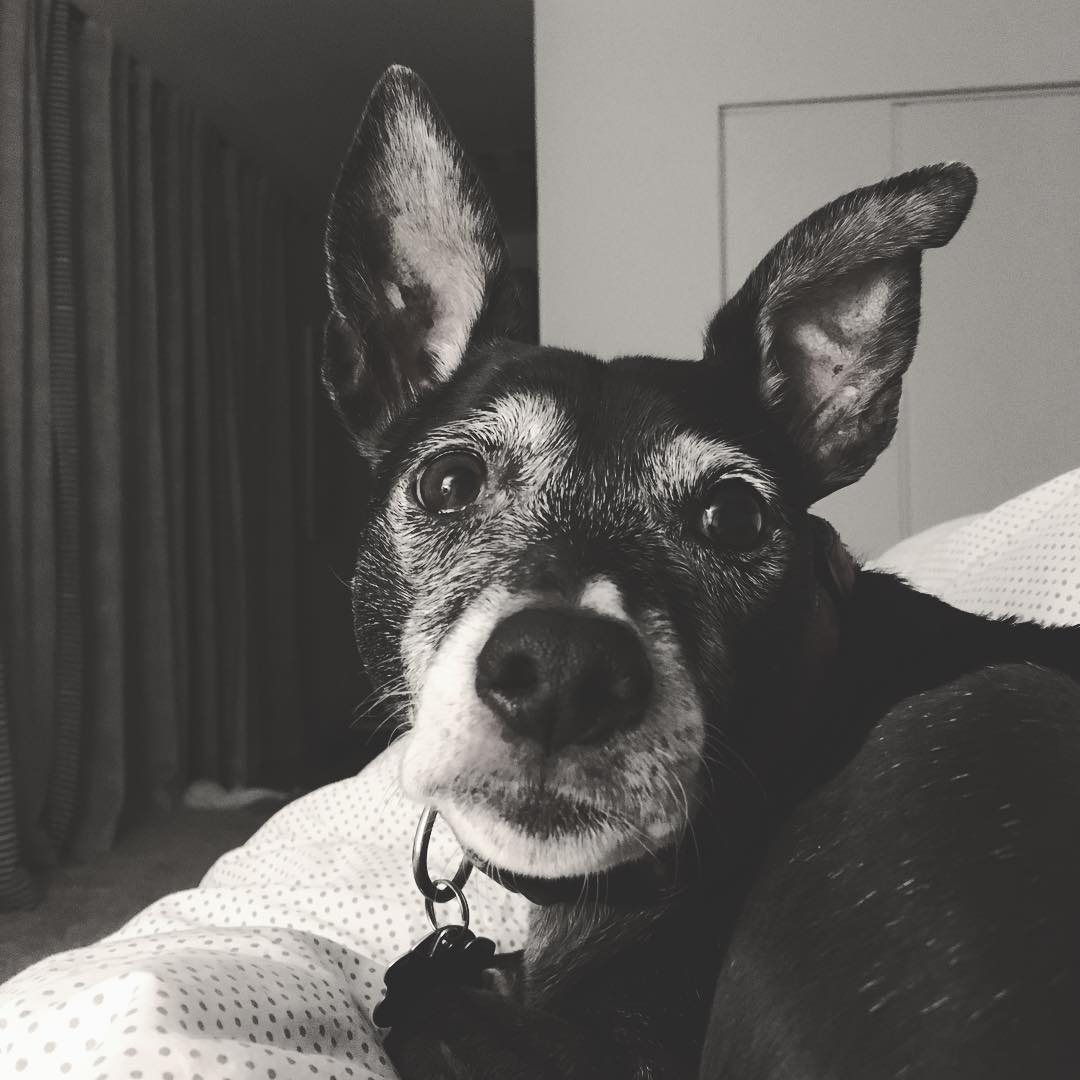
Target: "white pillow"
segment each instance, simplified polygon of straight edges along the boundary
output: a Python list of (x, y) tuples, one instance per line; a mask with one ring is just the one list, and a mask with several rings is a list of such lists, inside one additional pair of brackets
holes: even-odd
[(997, 616), (1015, 615), (1045, 624), (1080, 624), (1080, 468), (1061, 475), (983, 514), (942, 524), (899, 543), (870, 565), (898, 572), (918, 588), (938, 596), (961, 609)]
[[(243, 846), (222, 856), (197, 888), (166, 896), (101, 943), (46, 958), (0, 987), (0, 1078), (93, 1077), (121, 1080), (140, 1073), (145, 1080), (241, 1078), (393, 1078), (369, 1014), (380, 997), (385, 967), (430, 931), (411, 873), (411, 844), (420, 808), (405, 801), (397, 787), (400, 740), (356, 777), (317, 790), (282, 809)], [(475, 872), (466, 887), (474, 928), (507, 952), (522, 947), (529, 904)], [(432, 838), (430, 870), (452, 874), (460, 854), (451, 834), (439, 823)]]

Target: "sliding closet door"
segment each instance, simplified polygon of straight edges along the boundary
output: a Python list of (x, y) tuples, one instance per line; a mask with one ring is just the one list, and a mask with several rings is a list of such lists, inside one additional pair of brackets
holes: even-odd
[(1080, 95), (990, 96), (967, 100), (936, 99), (900, 104), (895, 108), (895, 144), (899, 168), (950, 157), (970, 162), (980, 177), (979, 192), (967, 223), (944, 258), (927, 257), (924, 266), (924, 326), (907, 391), (911, 526), (915, 531), (956, 514), (980, 511), (1080, 463)]
[(953, 159), (967, 160), (980, 175), (980, 191), (970, 221), (946, 250), (926, 257), (922, 332), (902, 407), (899, 434), (864, 481), (823, 501), (819, 507), (858, 552), (872, 556), (907, 534), (950, 517), (982, 510), (1080, 462), (1080, 376), (1080, 94), (1067, 90), (745, 106), (721, 109), (722, 280), (729, 296), (768, 247), (799, 218), (843, 191), (923, 163)]

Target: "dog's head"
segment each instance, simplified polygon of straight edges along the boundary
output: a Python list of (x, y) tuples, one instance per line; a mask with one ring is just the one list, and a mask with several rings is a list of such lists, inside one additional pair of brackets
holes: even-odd
[(407, 794), (438, 807), (466, 847), (495, 868), (538, 877), (578, 876), (610, 868), (676, 841), (707, 790), (741, 774), (767, 774), (772, 760), (797, 754), (808, 738), (800, 701), (812, 680), (820, 603), (811, 504), (863, 475), (893, 435), (903, 374), (912, 356), (918, 326), (921, 252), (949, 241), (970, 207), (976, 181), (964, 165), (935, 165), (850, 193), (807, 218), (778, 243), (707, 329), (703, 359), (691, 362), (627, 356), (612, 361), (514, 342), (515, 298), (505, 250), (489, 200), (419, 78), (395, 67), (378, 83), (347, 155), (326, 228), (331, 305), (324, 372), (327, 389), (375, 472), (375, 492), (353, 582), (357, 643), (374, 676), (412, 721), (401, 777)]

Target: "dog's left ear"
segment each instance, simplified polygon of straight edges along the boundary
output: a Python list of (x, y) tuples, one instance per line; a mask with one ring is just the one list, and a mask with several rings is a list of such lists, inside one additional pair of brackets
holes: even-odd
[(920, 267), (922, 250), (946, 245), (961, 225), (974, 199), (976, 181), (972, 170), (958, 163), (921, 168), (845, 195), (806, 218), (773, 248), (738, 292), (717, 314), (707, 332), (705, 361), (738, 366), (754, 393), (779, 424), (801, 464), (803, 493), (807, 505), (862, 476), (889, 442), (895, 429), (903, 375), (914, 351), (920, 314)]
[(326, 229), (327, 277), (332, 309), (326, 331), (322, 380), (362, 450), (376, 456), (380, 434), (433, 386), (451, 378), (471, 341), (512, 332), (517, 315), (516, 293), (509, 275), (506, 250), (489, 197), (420, 78), (407, 68), (395, 66), (387, 70), (373, 90), (344, 162), (333, 196)]

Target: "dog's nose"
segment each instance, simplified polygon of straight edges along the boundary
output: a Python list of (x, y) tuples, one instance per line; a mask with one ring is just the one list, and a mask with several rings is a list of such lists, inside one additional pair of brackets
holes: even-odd
[(631, 729), (642, 720), (652, 691), (652, 669), (642, 643), (632, 628), (622, 622), (586, 611), (557, 608), (526, 608), (505, 618), (495, 627), (478, 658), (476, 678), (477, 694), (511, 730), (537, 741), (550, 753), (566, 745), (598, 742), (614, 731)]

